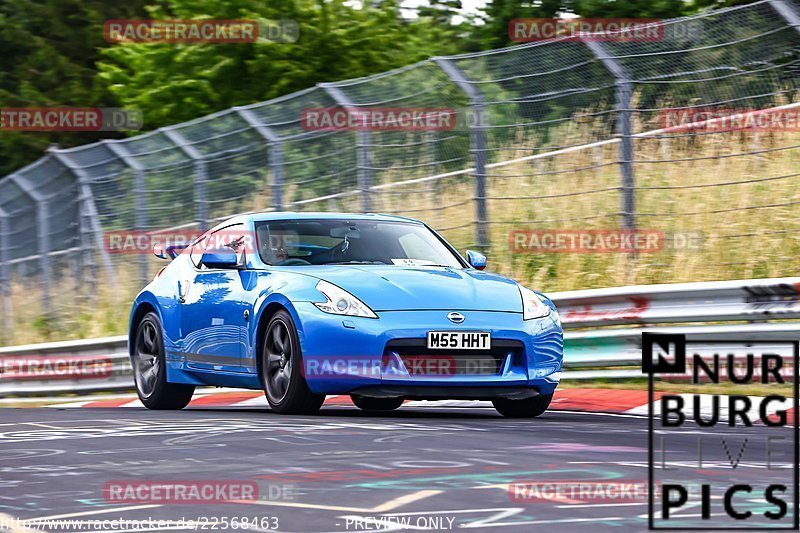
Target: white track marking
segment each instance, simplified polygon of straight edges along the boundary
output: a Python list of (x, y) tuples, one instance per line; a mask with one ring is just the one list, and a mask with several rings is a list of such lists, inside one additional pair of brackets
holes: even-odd
[(360, 508), (320, 504), (316, 504), (297, 502), (272, 501), (262, 500), (232, 500), (231, 503), (300, 508), (326, 510), (359, 513), (384, 513), (403, 506), (441, 493), (443, 491), (437, 490), (422, 490), (395, 498), (371, 508)]

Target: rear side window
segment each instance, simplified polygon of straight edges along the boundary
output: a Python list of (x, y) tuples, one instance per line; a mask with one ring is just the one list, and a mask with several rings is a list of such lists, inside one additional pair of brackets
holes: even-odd
[(190, 258), (192, 262), (196, 268), (200, 268), (200, 263), (205, 246), (207, 238), (207, 237), (202, 237), (199, 241), (194, 244), (191, 251)]

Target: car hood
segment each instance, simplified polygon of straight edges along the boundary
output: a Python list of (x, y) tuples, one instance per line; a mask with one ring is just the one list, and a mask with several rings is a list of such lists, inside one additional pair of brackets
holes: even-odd
[(521, 298), (516, 282), (495, 274), (472, 270), (438, 267), (419, 267), (334, 265), (336, 266), (290, 267), (287, 270), (325, 280), (347, 290), (375, 311), (406, 310), (473, 310), (522, 312)]

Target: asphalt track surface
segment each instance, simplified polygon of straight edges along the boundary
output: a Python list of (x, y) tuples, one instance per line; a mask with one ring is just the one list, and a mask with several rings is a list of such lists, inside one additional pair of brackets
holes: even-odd
[[(407, 516), (412, 530), (536, 531), (555, 528), (559, 531), (642, 531), (647, 529), (646, 502), (605, 503), (565, 500), (538, 502), (512, 500), (507, 489), (510, 482), (532, 480), (647, 480), (647, 419), (639, 416), (552, 411), (535, 420), (504, 419), (488, 408), (406, 407), (388, 414), (370, 415), (348, 406), (325, 406), (318, 416), (280, 416), (267, 409), (190, 408), (177, 413), (141, 409), (0, 409), (0, 514), (26, 519), (55, 518), (81, 521), (115, 519), (172, 521), (149, 528), (117, 527), (118, 531), (161, 531), (183, 527), (179, 520), (199, 519), (198, 531), (231, 531), (213, 520), (237, 517), (259, 518), (259, 526), (249, 531), (316, 532), (399, 530), (385, 521)], [(259, 498), (240, 503), (160, 504), (108, 502), (103, 491), (109, 481), (204, 480), (257, 481)], [(692, 461), (696, 455), (696, 433), (688, 430), (670, 441), (670, 461)], [(756, 466), (718, 474), (741, 482), (765, 476)], [(763, 435), (764, 427), (737, 429), (739, 436)], [(60, 531), (79, 531), (78, 525)]]

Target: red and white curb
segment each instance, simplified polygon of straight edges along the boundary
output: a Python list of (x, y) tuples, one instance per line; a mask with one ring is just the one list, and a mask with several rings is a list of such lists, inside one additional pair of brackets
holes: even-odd
[[(647, 392), (634, 390), (585, 389), (564, 389), (558, 391), (551, 404), (551, 410), (570, 410), (619, 413), (644, 409), (645, 414), (647, 409)], [(259, 391), (233, 389), (223, 391), (197, 392), (188, 408), (269, 408), (263, 393)], [(80, 401), (74, 401), (47, 406), (54, 408), (143, 408), (142, 404), (134, 394), (127, 394), (100, 399), (85, 398)], [(442, 401), (407, 401), (405, 407), (416, 407), (450, 408), (455, 407), (482, 408), (493, 408), (491, 402), (485, 401), (452, 400)], [(331, 407), (354, 407), (349, 396), (345, 395), (327, 396), (324, 406)]]
[[(646, 390), (590, 389), (567, 388), (558, 390), (550, 406), (551, 411), (573, 411), (647, 416), (649, 409), (648, 394)], [(205, 409), (210, 408), (269, 408), (263, 393), (258, 391), (233, 389), (224, 391), (198, 392), (190, 403), (189, 408)], [(99, 399), (90, 398), (46, 406), (53, 408), (144, 408), (134, 394), (127, 394)], [(490, 401), (447, 400), (445, 401), (407, 401), (405, 407), (444, 408), (493, 408)], [(787, 419), (790, 424), (793, 420), (792, 400), (788, 399), (784, 402), (770, 402), (767, 415), (774, 416), (778, 410), (788, 410)], [(339, 408), (354, 407), (348, 395), (328, 396), (323, 406)], [(701, 395), (700, 406), (702, 418), (706, 419), (711, 416), (712, 395)], [(693, 394), (680, 394), (684, 399), (683, 412), (687, 418), (693, 416)], [(728, 397), (720, 394), (719, 399), (721, 420), (728, 420)], [(752, 408), (749, 413), (751, 420), (758, 420), (760, 397), (751, 397)], [(656, 414), (661, 407), (656, 401), (665, 393), (655, 392), (653, 410)]]

